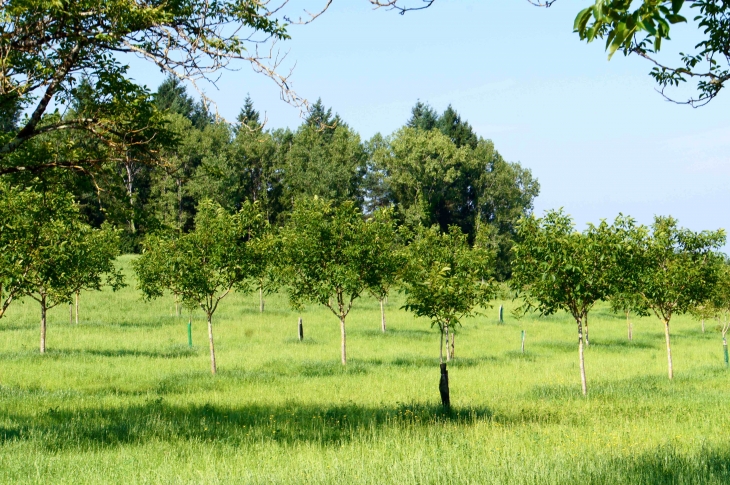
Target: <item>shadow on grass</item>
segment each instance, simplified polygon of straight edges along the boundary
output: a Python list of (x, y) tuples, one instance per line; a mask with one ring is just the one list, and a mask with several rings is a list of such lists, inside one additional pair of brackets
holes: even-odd
[(435, 426), (447, 423), (452, 426), (470, 426), (477, 422), (493, 419), (492, 411), (486, 408), (454, 408), (448, 413), (438, 405), (402, 404), (379, 407), (366, 407), (353, 404), (334, 406), (321, 406), (294, 402), (276, 406), (251, 405), (239, 407), (229, 407), (210, 404), (183, 406), (169, 404), (161, 397), (138, 405), (113, 408), (105, 407), (75, 409), (50, 408), (43, 412), (35, 412), (30, 415), (8, 415), (0, 427), (0, 444), (15, 441), (32, 441), (49, 450), (140, 444), (152, 441), (223, 441), (228, 444), (243, 445), (268, 441), (282, 444), (311, 443), (328, 446), (334, 446), (368, 437), (388, 429), (404, 429), (412, 427)]
[(622, 483), (630, 483), (635, 485), (716, 484), (723, 484), (730, 483), (730, 451), (727, 447), (715, 448), (706, 446), (701, 449), (690, 454), (680, 452), (672, 446), (666, 445), (641, 454), (624, 456), (605, 461), (605, 464), (582, 479), (582, 483), (591, 484)]
[(83, 356), (89, 356), (111, 358), (126, 358), (131, 357), (136, 358), (140, 357), (154, 359), (173, 359), (193, 357), (197, 355), (198, 351), (195, 347), (191, 349), (186, 345), (176, 345), (164, 350), (117, 349), (63, 349), (51, 348), (47, 349), (45, 354), (41, 354), (36, 349), (20, 351), (16, 351), (0, 353), (0, 359), (5, 360), (31, 359), (46, 360), (58, 360)]

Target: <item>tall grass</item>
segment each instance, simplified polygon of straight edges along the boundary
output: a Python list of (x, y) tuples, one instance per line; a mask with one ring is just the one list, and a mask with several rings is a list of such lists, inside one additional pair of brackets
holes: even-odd
[[(175, 317), (172, 297), (145, 304), (140, 299), (130, 272), (130, 256), (120, 258), (131, 286), (117, 293), (81, 294), (79, 325), (71, 324), (67, 306), (50, 312), (47, 356), (38, 354), (40, 310), (33, 301), (13, 305), (0, 323), (0, 483), (582, 483), (730, 483), (730, 450), (728, 405), (730, 374), (723, 364), (720, 334), (713, 328), (702, 334), (699, 323), (686, 318), (672, 319), (676, 379), (667, 380), (662, 325), (653, 318), (634, 320), (634, 341), (627, 342), (625, 320), (601, 307), (591, 315), (591, 343), (586, 356), (589, 397), (580, 394), (576, 328), (567, 315), (517, 320), (509, 314), (513, 302), (497, 302), (480, 317), (466, 321), (456, 339), (456, 359), (450, 366), (453, 412), (445, 415), (438, 405), (438, 336), (428, 323), (399, 310), (400, 297), (393, 294), (387, 306), (389, 331), (381, 334), (378, 302), (367, 298), (357, 302), (348, 320), (348, 366), (339, 364), (339, 322), (328, 310), (312, 307), (303, 312), (305, 341), (297, 341), (297, 314), (289, 310), (284, 295), (267, 296), (266, 313), (258, 313), (258, 295), (230, 295), (214, 316), (219, 375), (210, 375), (203, 313), (193, 313), (193, 349), (187, 348), (187, 316)], [(498, 304), (505, 304), (506, 323), (498, 324)], [(520, 332), (527, 334), (525, 354), (520, 353)]]

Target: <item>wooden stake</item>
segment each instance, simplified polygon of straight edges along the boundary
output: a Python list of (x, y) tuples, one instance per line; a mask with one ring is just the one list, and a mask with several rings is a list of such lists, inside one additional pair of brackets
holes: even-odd
[(299, 341), (302, 341), (304, 337), (303, 330), (303, 323), (301, 315), (298, 320), (298, 335)]

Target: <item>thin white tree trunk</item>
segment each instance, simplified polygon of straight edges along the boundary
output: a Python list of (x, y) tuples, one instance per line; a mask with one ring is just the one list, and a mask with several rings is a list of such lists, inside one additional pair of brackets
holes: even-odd
[(379, 301), (380, 305), (381, 317), (381, 328), (383, 333), (387, 332), (386, 331), (386, 320), (384, 310), (384, 299), (380, 299)]
[(42, 296), (40, 301), (41, 307), (41, 314), (40, 349), (40, 353), (44, 354), (46, 350), (46, 328), (47, 324), (46, 297)]
[(207, 319), (208, 325), (209, 343), (211, 359), (211, 368), (212, 374), (216, 374), (217, 370), (215, 354), (213, 334), (212, 319), (212, 314), (208, 312)]
[(589, 338), (588, 318), (587, 312), (584, 318), (585, 338), (585, 345), (586, 347), (590, 345)]
[(347, 360), (346, 355), (346, 336), (345, 317), (341, 315), (340, 317), (341, 331), (341, 359), (342, 365), (346, 365)]
[(585, 370), (584, 357), (583, 334), (582, 327), (582, 323), (579, 319), (578, 324), (578, 332), (579, 354), (580, 366), (581, 380), (582, 392), (584, 396), (587, 395), (587, 383)]
[(450, 343), (449, 336), (450, 338), (449, 331), (449, 327), (450, 326), (446, 325), (446, 362), (452, 361), (451, 360), (451, 353), (449, 350), (449, 341)]
[(263, 313), (264, 311), (264, 307), (265, 303), (263, 297), (263, 289), (261, 285), (259, 288), (260, 308), (260, 313)]
[(670, 341), (669, 324), (669, 320), (664, 320), (665, 337), (666, 343), (668, 363), (668, 373), (669, 379), (673, 379), (673, 366), (672, 361)]

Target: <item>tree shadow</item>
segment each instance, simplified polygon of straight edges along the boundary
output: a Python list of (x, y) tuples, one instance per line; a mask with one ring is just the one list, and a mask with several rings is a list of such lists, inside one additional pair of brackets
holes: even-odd
[(494, 414), (487, 408), (454, 408), (446, 412), (440, 405), (412, 404), (401, 404), (379, 407), (369, 407), (352, 404), (325, 406), (293, 402), (276, 406), (251, 405), (235, 407), (208, 404), (183, 406), (168, 404), (162, 396), (138, 405), (113, 408), (105, 407), (70, 409), (53, 408), (28, 415), (9, 415), (0, 430), (0, 444), (21, 441), (32, 441), (49, 450), (115, 446), (128, 443), (137, 444), (153, 441), (219, 441), (239, 445), (268, 441), (283, 444), (309, 443), (327, 446), (338, 446), (361, 438), (366, 434), (390, 428), (400, 429), (423, 426), (435, 426), (447, 423), (453, 426), (470, 426), (480, 421), (491, 420)]
[(629, 483), (638, 485), (701, 484), (710, 483), (723, 484), (730, 483), (730, 451), (727, 447), (715, 448), (707, 446), (697, 452), (688, 455), (669, 445), (665, 445), (637, 455), (627, 455), (607, 461), (605, 465), (594, 471), (584, 479), (583, 483), (591, 484), (618, 483)]

